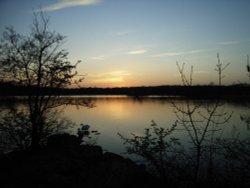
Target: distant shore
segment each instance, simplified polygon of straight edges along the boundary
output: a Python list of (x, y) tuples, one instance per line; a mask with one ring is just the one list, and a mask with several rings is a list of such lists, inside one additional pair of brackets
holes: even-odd
[[(49, 95), (51, 94), (56, 95), (63, 95), (67, 96), (72, 95), (72, 96), (77, 95), (124, 95), (136, 97), (150, 96), (154, 95), (161, 96), (175, 96), (197, 98), (214, 98), (218, 97), (227, 98), (250, 98), (250, 85), (242, 84), (237, 84), (239, 85), (219, 86), (204, 85), (186, 86), (177, 85), (155, 86), (128, 87), (104, 88), (98, 88), (94, 87), (86, 88), (69, 88), (65, 89), (49, 88), (44, 88), (40, 91), (42, 94)], [(31, 87), (33, 88), (28, 87), (15, 85), (0, 85), (0, 96), (24, 96), (31, 95), (36, 92), (35, 87)]]

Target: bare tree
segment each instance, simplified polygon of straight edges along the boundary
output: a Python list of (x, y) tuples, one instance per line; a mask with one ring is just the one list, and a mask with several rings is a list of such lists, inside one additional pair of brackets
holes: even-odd
[(216, 65), (215, 71), (219, 72), (218, 73), (219, 78), (218, 76), (218, 83), (220, 87), (222, 84), (222, 79), (225, 78), (225, 75), (222, 75), (223, 71), (231, 64), (229, 63), (227, 63), (227, 64), (223, 66), (223, 64), (221, 62), (219, 55), (219, 53), (217, 53), (217, 57), (218, 63)]
[[(2, 71), (2, 80), (9, 81), (9, 80), (26, 87), (31, 90), (27, 97), (28, 110), (29, 114), (29, 119), (32, 127), (31, 132), (32, 147), (38, 147), (45, 129), (44, 125), (45, 121), (45, 114), (51, 109), (62, 104), (62, 100), (60, 100), (58, 93), (44, 92), (44, 88), (56, 88), (58, 89), (67, 87), (73, 83), (74, 79), (77, 75), (75, 69), (79, 61), (72, 65), (68, 58), (68, 52), (62, 49), (61, 47), (64, 41), (65, 37), (58, 33), (49, 30), (49, 19), (41, 12), (38, 16), (35, 13), (30, 35), (24, 36), (16, 32), (13, 27), (7, 27), (6, 30), (3, 34), (3, 39), (1, 40), (0, 51), (0, 63)], [(81, 77), (78, 81), (82, 81)]]
[[(178, 120), (178, 125), (184, 128), (185, 131), (187, 131), (195, 150), (195, 162), (194, 177), (196, 181), (199, 177), (199, 173), (201, 164), (201, 158), (205, 150), (209, 149), (211, 150), (214, 143), (214, 136), (215, 132), (222, 130), (219, 126), (228, 122), (232, 115), (218, 110), (224, 105), (218, 101), (215, 102), (215, 104), (207, 104), (203, 103), (197, 104), (193, 102), (186, 101), (185, 107), (178, 106), (173, 103), (175, 113)], [(212, 158), (211, 154), (209, 158)]]
[[(224, 105), (219, 101), (221, 100), (216, 100), (214, 104), (211, 104), (203, 102), (197, 102), (193, 100), (191, 101), (187, 98), (185, 103), (182, 107), (177, 105), (173, 102), (174, 111), (176, 115), (177, 119), (177, 124), (184, 128), (184, 129), (188, 134), (194, 147), (195, 153), (194, 176), (195, 181), (197, 181), (199, 177), (199, 173), (201, 164), (201, 159), (203, 152), (209, 148), (211, 152), (214, 139), (214, 135), (217, 131), (221, 130), (220, 125), (223, 125), (228, 122), (232, 115), (232, 113), (226, 113), (218, 109)], [(192, 77), (191, 79), (193, 68), (191, 68), (190, 81), (187, 80), (184, 71), (184, 65), (183, 63), (182, 68), (177, 64), (179, 72), (183, 81), (183, 85), (192, 85)], [(212, 160), (212, 155), (210, 155), (210, 160)]]
[(184, 74), (185, 63), (184, 63), (180, 66), (178, 62), (176, 62), (177, 67), (179, 72), (181, 76), (181, 80), (184, 86), (192, 86), (193, 78), (193, 66), (191, 66), (191, 68), (189, 78), (187, 78), (185, 72)]

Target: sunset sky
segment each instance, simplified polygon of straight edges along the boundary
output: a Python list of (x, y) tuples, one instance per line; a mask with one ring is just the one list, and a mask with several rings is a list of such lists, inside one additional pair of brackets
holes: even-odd
[(6, 26), (13, 25), (18, 32), (25, 34), (29, 32), (33, 17), (33, 11), (38, 12), (42, 9), (50, 18), (50, 28), (66, 36), (66, 41), (63, 46), (70, 53), (69, 57), (72, 62), (82, 59), (82, 63), (78, 66), (78, 72), (87, 76), (82, 85), (88, 87), (114, 87), (129, 86), (182, 84), (177, 69), (176, 62), (185, 62), (187, 72), (192, 64), (194, 68), (194, 84), (209, 84), (213, 82), (217, 84), (217, 72), (214, 70), (217, 62), (217, 52), (219, 52), (222, 64), (231, 63), (224, 73), (223, 84), (243, 83), (248, 81), (246, 67), (247, 57), (250, 53), (250, 0), (0, 0), (0, 34)]

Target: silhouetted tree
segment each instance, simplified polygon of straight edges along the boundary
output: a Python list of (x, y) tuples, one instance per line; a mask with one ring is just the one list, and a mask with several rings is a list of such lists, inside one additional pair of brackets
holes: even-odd
[[(1, 76), (3, 80), (9, 81), (10, 80), (14, 81), (18, 84), (34, 89), (27, 97), (28, 110), (29, 114), (28, 114), (31, 125), (31, 133), (32, 147), (39, 147), (42, 135), (44, 134), (45, 129), (44, 125), (47, 111), (62, 104), (62, 100), (58, 99), (58, 94), (46, 93), (42, 92), (44, 88), (64, 88), (70, 85), (77, 74), (75, 70), (76, 66), (80, 61), (73, 65), (71, 63), (68, 59), (68, 52), (60, 48), (65, 38), (65, 37), (58, 33), (49, 30), (49, 19), (41, 12), (38, 17), (35, 13), (30, 35), (24, 36), (16, 32), (13, 27), (7, 27), (5, 32), (3, 34), (3, 39), (1, 40), (0, 51), (0, 63), (2, 74)], [(82, 79), (77, 80), (81, 81)]]
[(218, 83), (220, 87), (222, 84), (222, 79), (225, 78), (225, 75), (222, 75), (222, 73), (230, 64), (231, 63), (227, 63), (227, 64), (223, 66), (223, 64), (221, 62), (219, 55), (219, 53), (217, 53), (217, 57), (218, 63), (216, 65), (215, 71), (219, 72), (218, 73), (219, 78), (218, 76)]
[(127, 154), (134, 154), (139, 156), (146, 160), (155, 169), (157, 174), (160, 176), (163, 181), (169, 180), (169, 178), (173, 177), (177, 174), (175, 173), (178, 169), (178, 164), (180, 164), (181, 159), (183, 155), (180, 145), (179, 140), (172, 135), (176, 128), (176, 123), (172, 125), (169, 129), (160, 127), (153, 121), (150, 128), (146, 128), (143, 135), (137, 135), (131, 132), (131, 138), (127, 138), (119, 133), (117, 134), (124, 140), (124, 144), (127, 145), (126, 150)]
[[(26, 149), (30, 147), (32, 142), (32, 124), (29, 118), (29, 112), (25, 109), (19, 109), (13, 108), (11, 109), (6, 109), (1, 111), (0, 118), (0, 132), (1, 138), (0, 143), (0, 147), (4, 152), (14, 150), (22, 150)], [(73, 127), (74, 123), (65, 118), (59, 117), (60, 111), (54, 110), (47, 110), (43, 117), (44, 117), (43, 122), (43, 126), (44, 130), (40, 136), (39, 144), (45, 145), (47, 140), (46, 140), (48, 136), (55, 133), (59, 133), (67, 128)]]
[(185, 86), (192, 86), (193, 78), (193, 66), (191, 66), (189, 78), (187, 78), (185, 72), (184, 74), (185, 67), (185, 63), (184, 63), (180, 66), (178, 62), (176, 64), (181, 77), (182, 84)]
[(194, 167), (194, 177), (197, 181), (199, 177), (199, 173), (201, 165), (201, 159), (205, 151), (209, 153), (209, 157), (208, 161), (211, 162), (209, 167), (212, 167), (213, 151), (215, 143), (215, 133), (223, 129), (220, 126), (228, 122), (231, 117), (231, 114), (222, 112), (220, 108), (224, 105), (218, 101), (213, 104), (207, 104), (204, 102), (197, 103), (188, 101), (182, 106), (178, 106), (173, 103), (175, 113), (178, 120), (178, 125), (184, 128), (187, 132), (193, 146), (195, 154)]
[[(214, 102), (216, 103), (212, 104), (201, 102), (197, 102), (194, 100), (191, 101), (187, 98), (183, 106), (178, 106), (173, 102), (174, 111), (176, 115), (177, 119), (177, 124), (184, 128), (184, 129), (188, 134), (194, 147), (195, 154), (194, 173), (194, 178), (196, 182), (199, 178), (199, 174), (201, 163), (201, 158), (204, 151), (209, 150), (210, 154), (210, 169), (212, 164), (213, 152), (214, 136), (215, 132), (221, 130), (220, 125), (223, 125), (228, 122), (232, 115), (232, 113), (226, 113), (218, 109), (223, 106), (219, 99)], [(183, 82), (183, 85), (187, 85), (192, 86), (192, 78), (193, 66), (191, 69), (190, 79), (188, 81), (184, 72), (184, 65), (183, 63), (181, 69), (178, 63), (177, 66)]]

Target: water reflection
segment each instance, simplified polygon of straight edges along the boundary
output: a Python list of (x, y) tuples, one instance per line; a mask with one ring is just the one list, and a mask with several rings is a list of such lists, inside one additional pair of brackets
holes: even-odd
[[(138, 134), (142, 133), (144, 128), (148, 126), (152, 120), (155, 120), (158, 125), (168, 128), (176, 121), (176, 114), (174, 113), (173, 102), (178, 106), (185, 105), (185, 99), (161, 97), (149, 97), (137, 99), (124, 96), (105, 96), (100, 97), (89, 97), (96, 106), (93, 108), (87, 109), (80, 106), (77, 108), (71, 104), (64, 107), (63, 114), (66, 117), (72, 120), (77, 124), (84, 123), (90, 124), (95, 129), (102, 133), (99, 139), (100, 144), (107, 150), (117, 153), (125, 152), (121, 141), (117, 136), (118, 131), (126, 136), (129, 136), (131, 132)], [(228, 125), (223, 128), (223, 137), (231, 137), (235, 125), (239, 129), (238, 132), (243, 137), (246, 133), (247, 128), (240, 118), (241, 114), (247, 114), (249, 109), (248, 108), (249, 102), (233, 102), (223, 101), (223, 108), (225, 113), (229, 113), (234, 112)], [(189, 140), (186, 133), (179, 131), (175, 133), (178, 137), (182, 138), (183, 142), (188, 144)], [(208, 104), (214, 104), (210, 101), (204, 101)], [(75, 129), (71, 129), (71, 133), (75, 133)], [(195, 102), (205, 102), (202, 100), (198, 100)]]
[[(141, 134), (143, 129), (149, 125), (152, 120), (156, 121), (157, 124), (166, 128), (171, 126), (176, 120), (176, 115), (174, 112), (173, 103), (178, 106), (185, 106), (187, 100), (174, 97), (151, 97), (137, 98), (122, 96), (88, 96), (86, 97), (78, 96), (76, 97), (69, 97), (76, 101), (91, 101), (95, 107), (91, 108), (87, 108), (83, 106), (70, 105), (70, 104), (58, 107), (57, 110), (62, 111), (62, 116), (74, 122), (78, 125), (82, 123), (87, 123), (95, 130), (97, 130), (102, 133), (99, 139), (100, 144), (106, 149), (113, 152), (118, 153), (124, 152), (124, 148), (121, 141), (117, 136), (118, 132), (128, 136), (132, 132), (137, 134)], [(244, 102), (238, 101), (223, 101), (223, 105), (224, 113), (229, 113), (234, 112), (227, 126), (223, 130), (223, 137), (230, 137), (235, 131), (235, 126), (237, 129), (237, 134), (241, 137), (247, 137), (249, 130), (249, 122), (247, 116), (249, 113), (249, 109), (250, 103), (245, 101)], [(1, 100), (1, 109), (9, 109), (17, 106), (20, 109), (26, 109), (22, 101), (21, 97), (14, 100)], [(174, 134), (182, 139), (185, 144), (189, 142), (187, 135), (183, 131), (179, 131)], [(194, 102), (198, 103), (215, 104), (211, 101), (197, 100)], [(76, 134), (77, 127), (67, 129), (67, 131)]]

